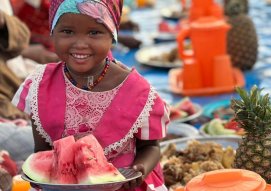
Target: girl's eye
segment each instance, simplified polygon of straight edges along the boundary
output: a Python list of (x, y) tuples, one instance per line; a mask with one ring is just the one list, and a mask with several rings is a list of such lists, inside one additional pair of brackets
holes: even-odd
[(73, 32), (74, 31), (70, 30), (65, 29), (61, 31), (62, 33), (67, 34), (72, 34)]
[(88, 34), (93, 35), (97, 35), (102, 33), (99, 31), (90, 31), (90, 33)]

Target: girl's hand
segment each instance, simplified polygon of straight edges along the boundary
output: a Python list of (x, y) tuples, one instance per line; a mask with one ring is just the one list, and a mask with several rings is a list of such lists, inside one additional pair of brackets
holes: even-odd
[(136, 171), (140, 171), (142, 174), (142, 176), (138, 178), (125, 183), (123, 186), (124, 189), (129, 189), (127, 190), (133, 189), (141, 185), (144, 179), (145, 169), (143, 165), (144, 164), (136, 164), (138, 165), (134, 165), (133, 168)]

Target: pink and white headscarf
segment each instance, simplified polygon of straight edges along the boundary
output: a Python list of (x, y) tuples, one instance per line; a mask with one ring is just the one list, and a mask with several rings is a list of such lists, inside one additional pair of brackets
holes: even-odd
[(52, 0), (51, 3), (49, 13), (49, 24), (52, 32), (58, 21), (61, 16), (66, 13), (83, 14), (87, 15), (95, 19), (99, 23), (104, 24), (112, 34), (115, 42), (117, 42), (117, 36), (122, 10), (123, 4), (123, 0)]

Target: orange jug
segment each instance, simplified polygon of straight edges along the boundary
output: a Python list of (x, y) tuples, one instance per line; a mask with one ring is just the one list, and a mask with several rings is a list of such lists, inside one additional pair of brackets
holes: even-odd
[[(183, 60), (188, 59), (195, 59), (199, 67), (200, 72), (201, 76), (202, 86), (205, 87), (212, 87), (215, 85), (214, 80), (214, 72), (215, 68), (222, 69), (226, 65), (231, 69), (231, 63), (226, 63), (231, 60), (222, 55), (227, 55), (226, 44), (227, 33), (230, 27), (224, 20), (213, 17), (203, 17), (192, 22), (181, 29), (179, 33), (177, 38), (178, 44), (178, 51), (179, 55)], [(184, 45), (187, 38), (191, 39), (192, 49), (189, 53), (185, 50)], [(216, 67), (215, 64), (220, 64), (217, 62), (222, 60), (226, 64)], [(215, 58), (219, 57), (219, 59)]]
[[(192, 0), (191, 5), (189, 12), (189, 20), (192, 21), (197, 19), (201, 17), (209, 16), (213, 16), (219, 18), (223, 18), (224, 16), (224, 12), (222, 7), (218, 4), (213, 1), (215, 0)], [(186, 4), (186, 0), (183, 0), (181, 1), (182, 7), (187, 7)]]

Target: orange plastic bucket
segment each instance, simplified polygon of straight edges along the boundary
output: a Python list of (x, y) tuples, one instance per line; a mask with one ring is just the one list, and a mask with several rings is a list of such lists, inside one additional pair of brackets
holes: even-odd
[(224, 169), (222, 170), (217, 170), (204, 173), (195, 177), (191, 180), (188, 183), (185, 187), (185, 191), (198, 191), (202, 190), (215, 191), (234, 191), (238, 190), (251, 191), (265, 191), (267, 186), (265, 181), (261, 176), (254, 172), (246, 170), (240, 169)]

